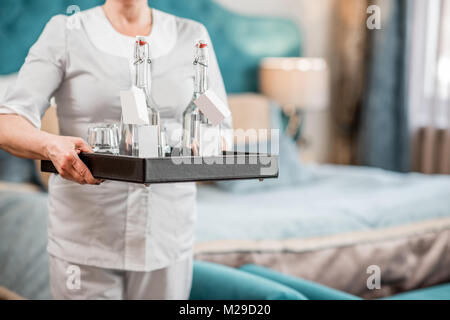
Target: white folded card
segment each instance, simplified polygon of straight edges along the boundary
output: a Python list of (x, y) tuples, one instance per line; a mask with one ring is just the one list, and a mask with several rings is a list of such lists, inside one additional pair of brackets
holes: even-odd
[(223, 120), (231, 115), (231, 113), (224, 102), (223, 102), (213, 91), (209, 90), (202, 95), (194, 102), (203, 114), (204, 114), (211, 124), (216, 125), (220, 124)]
[(141, 158), (154, 158), (158, 157), (158, 136), (159, 126), (152, 125), (152, 126), (144, 125), (138, 127), (138, 134), (139, 156)]
[(122, 109), (123, 122), (126, 124), (144, 125), (149, 124), (149, 120), (147, 108), (146, 98), (145, 94), (143, 90), (134, 86), (129, 90), (120, 92), (120, 96)]
[(219, 156), (221, 151), (220, 145), (221, 139), (219, 126), (209, 126), (202, 124), (200, 126), (200, 146), (199, 155), (202, 157), (208, 157)]

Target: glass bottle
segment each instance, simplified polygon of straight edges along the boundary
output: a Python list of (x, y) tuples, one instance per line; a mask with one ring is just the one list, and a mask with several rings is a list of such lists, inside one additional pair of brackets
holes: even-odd
[(149, 57), (149, 46), (145, 38), (138, 36), (135, 43), (134, 54), (135, 78), (134, 85), (145, 93), (149, 123), (148, 125), (137, 125), (123, 124), (123, 118), (121, 122), (121, 154), (125, 155), (138, 156), (142, 154), (142, 144), (140, 149), (139, 139), (144, 140), (141, 129), (146, 126), (155, 126), (157, 130), (157, 141), (158, 157), (162, 157), (163, 153), (161, 139), (161, 122), (159, 112), (151, 96), (150, 77), (150, 69), (152, 61)]
[[(204, 114), (200, 111), (195, 102), (198, 98), (208, 90), (208, 73), (209, 57), (208, 46), (205, 41), (201, 40), (196, 45), (196, 52), (194, 61), (195, 71), (195, 77), (194, 81), (195, 85), (193, 97), (183, 113), (183, 132), (182, 151), (183, 155), (205, 156), (204, 151), (206, 147), (201, 136), (205, 129), (212, 126), (207, 119)], [(219, 144), (216, 150), (220, 150)], [(211, 150), (211, 145), (207, 148)], [(214, 151), (211, 153), (219, 153)]]

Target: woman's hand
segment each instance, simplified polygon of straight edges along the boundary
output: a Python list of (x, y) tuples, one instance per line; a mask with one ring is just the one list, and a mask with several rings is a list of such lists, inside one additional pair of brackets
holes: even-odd
[(36, 129), (33, 125), (24, 118), (18, 115), (12, 114), (0, 114), (0, 147), (10, 153), (18, 157), (43, 160), (51, 160), (59, 173), (63, 178), (74, 181), (81, 184), (99, 184), (104, 181), (94, 178), (89, 170), (78, 156), (80, 152), (93, 152), (90, 147), (82, 138), (69, 137), (53, 135)]
[(95, 179), (89, 170), (79, 157), (79, 153), (84, 152), (92, 153), (92, 149), (90, 147), (84, 140), (80, 138), (61, 136), (52, 136), (46, 144), (46, 148), (47, 158), (52, 161), (59, 174), (64, 178), (78, 183), (83, 185), (86, 184), (91, 184), (98, 185), (104, 181)]

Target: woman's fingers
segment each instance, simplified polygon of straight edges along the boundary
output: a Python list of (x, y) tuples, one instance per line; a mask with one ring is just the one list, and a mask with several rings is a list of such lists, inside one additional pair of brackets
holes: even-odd
[(91, 172), (81, 160), (78, 155), (82, 152), (90, 153), (93, 151), (90, 147), (83, 139), (74, 137), (55, 136), (46, 146), (46, 151), (49, 159), (53, 162), (59, 173), (63, 178), (82, 184), (99, 184), (103, 181), (94, 178)]
[(90, 171), (87, 167), (81, 160), (76, 152), (74, 152), (73, 155), (73, 160), (72, 165), (76, 172), (82, 177), (85, 182), (85, 183), (92, 184), (99, 184), (102, 182), (99, 180), (95, 179)]
[(75, 160), (74, 161), (74, 156), (73, 152), (69, 152), (63, 156), (62, 164), (61, 165), (59, 170), (58, 170), (60, 175), (64, 178), (78, 183), (81, 184), (86, 184), (86, 182), (83, 176), (74, 168), (73, 164)]
[(75, 141), (75, 148), (76, 150), (80, 150), (81, 152), (92, 153), (94, 152), (87, 142), (80, 138), (76, 138)]
[(84, 152), (89, 153), (93, 153), (93, 151), (91, 147), (87, 144), (87, 142), (80, 138), (76, 138), (75, 143), (76, 154), (74, 155), (74, 159), (73, 166), (78, 173), (83, 177), (86, 183), (91, 184), (97, 184), (97, 185), (103, 182), (102, 180), (96, 179), (95, 179), (90, 171), (86, 166), (80, 159), (78, 155), (79, 153)]

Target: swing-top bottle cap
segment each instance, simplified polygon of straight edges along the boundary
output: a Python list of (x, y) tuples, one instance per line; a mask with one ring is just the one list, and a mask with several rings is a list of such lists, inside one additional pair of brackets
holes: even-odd
[(147, 40), (146, 37), (142, 36), (136, 36), (136, 43), (140, 45), (141, 46), (143, 46), (147, 44)]
[(207, 45), (206, 41), (202, 40), (200, 40), (196, 45), (197, 48), (203, 49), (208, 47), (208, 43)]

